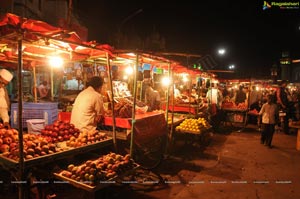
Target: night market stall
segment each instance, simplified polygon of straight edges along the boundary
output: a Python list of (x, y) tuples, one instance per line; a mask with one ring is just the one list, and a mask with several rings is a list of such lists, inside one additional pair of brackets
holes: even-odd
[[(29, 187), (33, 185), (31, 180), (33, 176), (37, 177), (37, 171), (42, 171), (42, 173), (47, 173), (46, 177), (51, 178), (51, 173), (59, 162), (66, 160), (70, 157), (77, 156), (78, 154), (85, 153), (112, 145), (115, 141), (104, 133), (99, 131), (89, 132), (81, 132), (72, 124), (67, 121), (55, 120), (47, 120), (50, 122), (38, 133), (27, 133), (24, 129), (25, 119), (37, 118), (44, 119), (47, 108), (57, 110), (57, 106), (52, 108), (48, 103), (24, 103), (22, 82), (23, 78), (23, 69), (31, 69), (34, 77), (36, 67), (46, 67), (50, 57), (56, 66), (63, 64), (84, 61), (89, 61), (96, 57), (107, 65), (107, 60), (112, 56), (109, 45), (100, 46), (93, 42), (82, 42), (75, 32), (65, 30), (51, 26), (43, 22), (19, 17), (12, 14), (7, 14), (1, 17), (0, 23), (1, 29), (0, 46), (1, 50), (0, 57), (0, 65), (17, 73), (17, 97), (18, 101), (17, 108), (12, 106), (14, 118), (12, 122), (16, 121), (16, 125), (11, 125), (19, 129), (6, 129), (0, 126), (1, 149), (0, 160), (1, 166), (12, 174), (15, 180), (13, 184), (18, 186), (19, 190), (19, 198), (28, 198), (30, 193)], [(113, 172), (107, 173), (100, 173), (105, 170), (86, 171), (84, 176), (69, 176), (67, 172), (56, 169), (56, 177), (60, 179), (67, 180), (71, 184), (82, 187), (89, 186), (93, 190), (103, 187), (98, 183), (99, 179), (106, 180), (112, 179), (125, 173), (125, 171), (134, 169), (137, 165), (133, 162), (129, 155), (125, 156), (113, 153), (101, 156), (96, 159), (85, 160), (86, 162), (77, 163), (77, 168), (82, 168), (83, 164), (96, 166), (108, 158), (111, 165), (117, 161), (122, 163), (117, 165)], [(27, 112), (38, 109), (41, 115), (35, 116), (31, 115), (27, 118), (24, 117)], [(54, 100), (53, 91), (53, 80), (51, 77), (51, 100)], [(53, 78), (54, 69), (50, 68), (51, 76)], [(36, 95), (34, 101), (38, 101)], [(34, 187), (38, 187), (39, 182)], [(35, 94), (37, 93), (34, 86)], [(52, 183), (48, 181), (48, 185)]]

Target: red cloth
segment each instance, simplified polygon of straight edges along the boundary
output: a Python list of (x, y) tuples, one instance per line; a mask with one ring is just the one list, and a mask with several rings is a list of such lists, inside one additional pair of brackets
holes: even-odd
[[(164, 112), (148, 112), (144, 114), (140, 114), (136, 115), (136, 122), (134, 128), (135, 133), (134, 136), (134, 142), (140, 144), (144, 143), (156, 137), (167, 134), (167, 125), (166, 120), (164, 114)], [(122, 128), (131, 129), (132, 123), (132, 118), (116, 118), (116, 126)], [(111, 126), (112, 124), (112, 117), (105, 117), (105, 121), (104, 124), (107, 125)]]
[[(197, 113), (197, 109), (196, 107), (182, 106), (175, 105), (174, 107), (174, 111), (177, 112), (185, 112), (195, 114)], [(162, 104), (162, 109), (165, 110), (166, 110), (166, 105), (164, 104)], [(169, 111), (172, 111), (173, 109), (172, 105), (169, 105)]]

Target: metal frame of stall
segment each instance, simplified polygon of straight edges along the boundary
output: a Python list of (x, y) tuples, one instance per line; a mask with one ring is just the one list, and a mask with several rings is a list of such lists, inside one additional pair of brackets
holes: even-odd
[[(135, 64), (132, 65), (134, 66), (133, 73), (134, 76), (133, 81), (133, 103), (132, 116), (131, 127), (130, 148), (130, 154), (132, 157), (134, 149), (133, 147), (134, 145), (134, 131), (136, 119), (135, 116), (136, 109), (135, 111), (136, 104), (137, 92), (137, 82), (138, 66), (142, 63), (146, 63), (153, 62), (159, 65), (164, 65), (164, 68), (167, 68), (168, 72), (168, 77), (170, 80), (171, 76), (171, 65), (172, 61), (163, 57), (154, 55), (155, 54), (151, 54), (141, 51), (120, 50), (116, 50), (114, 53), (117, 57), (122, 58), (125, 60), (134, 60)], [(169, 90), (170, 86), (168, 86), (167, 89), (167, 102), (169, 105)], [(165, 114), (168, 115), (168, 109)], [(166, 118), (166, 122), (167, 120), (169, 118)], [(144, 61), (147, 60), (149, 61)]]
[[(20, 182), (26, 181), (26, 177), (23, 150), (23, 126), (22, 122), (23, 116), (22, 110), (23, 106), (22, 71), (24, 67), (24, 60), (27, 66), (33, 67), (34, 79), (34, 83), (36, 83), (35, 66), (45, 64), (47, 56), (42, 53), (49, 52), (63, 52), (71, 54), (69, 62), (81, 61), (92, 58), (94, 56), (99, 57), (100, 52), (107, 61), (106, 65), (110, 66), (108, 57), (112, 54), (109, 50), (103, 49), (95, 44), (96, 43), (84, 44), (75, 34), (75, 40), (77, 39), (80, 43), (72, 41), (67, 39), (63, 39), (62, 36), (66, 35), (70, 37), (74, 36), (73, 32), (68, 31), (53, 27), (44, 22), (27, 19), (11, 14), (6, 14), (0, 23), (0, 27), (4, 27), (5, 31), (9, 33), (0, 36), (1, 51), (0, 58), (0, 64), (5, 65), (9, 67), (17, 65), (17, 74), (18, 80), (17, 84), (18, 90), (18, 125), (19, 151), (20, 151), (19, 155), (20, 159), (18, 163), (19, 167), (16, 177)], [(18, 198), (26, 198), (25, 193), (25, 184), (21, 182), (18, 187)], [(56, 43), (69, 45), (70, 49), (65, 49), (54, 44), (54, 48), (49, 46), (52, 42)], [(25, 50), (29, 46), (39, 50), (31, 52)], [(87, 50), (84, 52), (77, 52), (72, 47)], [(116, 137), (114, 131), (113, 136), (113, 141), (115, 147), (116, 145)], [(13, 52), (14, 48), (10, 45), (17, 46), (17, 51)], [(51, 86), (51, 90), (52, 98), (53, 100), (53, 86)], [(36, 90), (36, 86), (35, 89), (35, 102), (37, 101)], [(74, 59), (73, 54), (78, 56), (76, 61)], [(42, 29), (40, 33), (36, 29), (40, 29)], [(36, 26), (35, 30), (30, 28)], [(43, 41), (43, 44), (38, 42)], [(53, 85), (53, 78), (52, 83)]]

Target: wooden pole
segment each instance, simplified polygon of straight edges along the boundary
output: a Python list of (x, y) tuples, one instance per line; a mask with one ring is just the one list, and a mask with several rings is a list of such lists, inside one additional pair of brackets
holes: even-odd
[(22, 37), (21, 35), (18, 39), (18, 68), (17, 72), (18, 78), (18, 84), (17, 82), (18, 88), (18, 126), (19, 130), (18, 134), (19, 142), (19, 178), (20, 182), (18, 191), (19, 199), (23, 199), (25, 195), (24, 194), (24, 184), (21, 182), (25, 180), (24, 169), (24, 163), (23, 144), (23, 128), (22, 119), (23, 119), (22, 115), (23, 105), (22, 107), (23, 100), (22, 75), (23, 66), (22, 45)]
[(114, 94), (112, 81), (111, 70), (110, 58), (108, 53), (106, 53), (107, 65), (108, 75), (109, 83), (111, 94), (111, 106), (112, 114), (113, 130), (113, 142), (115, 151), (117, 151), (118, 148), (117, 147), (116, 130), (115, 111), (114, 113), (114, 109), (115, 106), (114, 101)]
[(37, 100), (37, 87), (36, 72), (36, 68), (37, 67), (33, 66), (33, 79), (34, 89), (33, 87), (34, 91), (34, 101), (36, 104)]

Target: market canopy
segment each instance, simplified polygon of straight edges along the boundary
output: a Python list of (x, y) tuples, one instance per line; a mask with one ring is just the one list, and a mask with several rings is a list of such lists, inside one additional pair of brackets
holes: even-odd
[(18, 39), (22, 38), (23, 44), (22, 52), (23, 54), (23, 63), (24, 67), (39, 66), (44, 66), (48, 62), (48, 58), (52, 56), (59, 56), (63, 58), (65, 62), (74, 62), (78, 61), (91, 60), (102, 57), (104, 62), (107, 53), (112, 57), (112, 47), (106, 44), (102, 45), (97, 44), (95, 41), (88, 42), (82, 41), (76, 32), (52, 26), (50, 24), (40, 21), (31, 19), (23, 18), (13, 14), (8, 13), (0, 17), (0, 64), (9, 67), (15, 67), (18, 60), (17, 43)]

